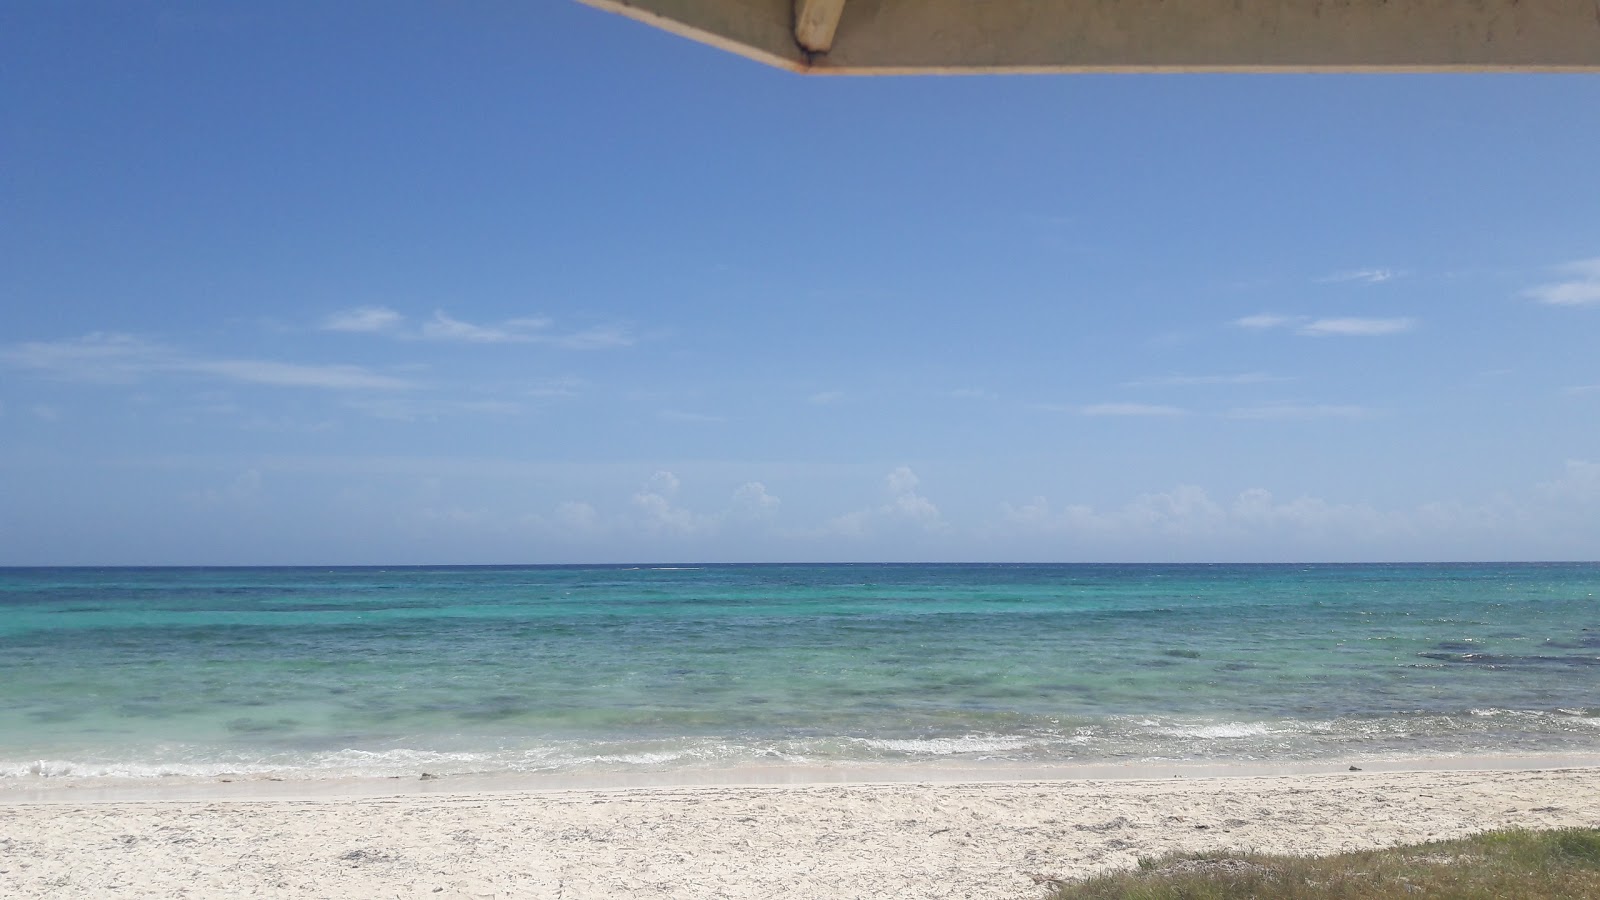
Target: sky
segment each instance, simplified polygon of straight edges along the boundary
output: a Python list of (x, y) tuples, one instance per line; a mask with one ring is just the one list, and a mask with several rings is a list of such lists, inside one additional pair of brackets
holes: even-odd
[(779, 71), (574, 3), (11, 3), (0, 35), (0, 565), (438, 564), (693, 561), (1358, 561), (1600, 559), (1600, 75), (806, 77)]

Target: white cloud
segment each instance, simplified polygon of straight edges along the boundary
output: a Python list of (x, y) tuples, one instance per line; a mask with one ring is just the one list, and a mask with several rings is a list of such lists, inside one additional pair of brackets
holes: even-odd
[(774, 515), (781, 504), (780, 498), (770, 494), (762, 482), (747, 482), (736, 489), (733, 495), (733, 512), (744, 517), (764, 517)]
[(1174, 375), (1145, 378), (1125, 383), (1125, 387), (1175, 387), (1221, 385), (1245, 385), (1287, 382), (1294, 379), (1283, 376), (1275, 376), (1260, 372), (1202, 375)]
[(401, 390), (415, 387), (411, 382), (351, 365), (312, 365), (259, 360), (225, 360), (194, 360), (174, 362), (169, 370), (209, 375), (241, 382), (272, 386), (354, 390)]
[(1407, 317), (1397, 318), (1364, 318), (1347, 317), (1343, 318), (1324, 318), (1308, 322), (1295, 330), (1297, 334), (1308, 336), (1383, 336), (1402, 333), (1412, 330), (1416, 324), (1416, 319)]
[(455, 318), (442, 311), (435, 311), (433, 319), (422, 324), (416, 336), (428, 340), (487, 344), (510, 343), (526, 343), (547, 345), (572, 350), (600, 350), (632, 346), (638, 341), (629, 331), (617, 326), (596, 326), (572, 332), (560, 333), (552, 331), (554, 320), (546, 317), (523, 317), (508, 319), (492, 325), (482, 325)]
[(57, 407), (45, 404), (35, 404), (30, 410), (34, 416), (42, 420), (52, 422), (59, 421), (61, 417), (61, 412)]
[(1315, 337), (1338, 336), (1383, 336), (1411, 331), (1418, 323), (1418, 319), (1407, 317), (1378, 318), (1340, 317), (1315, 319), (1305, 316), (1287, 316), (1271, 314), (1259, 314), (1236, 319), (1232, 324), (1238, 327), (1256, 330), (1265, 330), (1293, 327), (1296, 334)]
[(851, 538), (858, 538), (866, 536), (869, 530), (868, 524), (873, 514), (873, 510), (858, 510), (835, 517), (827, 523), (826, 530), (834, 534)]
[(326, 318), (321, 326), (321, 330), (346, 332), (367, 333), (382, 332), (397, 328), (402, 322), (404, 317), (394, 310), (379, 306), (363, 306), (335, 313)]
[(51, 342), (27, 342), (0, 349), (0, 362), (15, 368), (32, 370), (67, 380), (112, 383), (130, 382), (157, 367), (170, 355), (163, 349), (131, 335), (96, 332), (77, 339)]
[(1600, 257), (1575, 262), (1559, 267), (1558, 271), (1568, 276), (1566, 280), (1535, 286), (1525, 291), (1524, 295), (1546, 304), (1562, 306), (1582, 306), (1600, 304)]
[(919, 491), (920, 479), (909, 466), (898, 466), (885, 476), (884, 485), (889, 499), (879, 506), (854, 511), (834, 518), (828, 524), (827, 530), (846, 537), (860, 537), (868, 535), (881, 525), (913, 525), (927, 531), (942, 531), (948, 528), (935, 504)]
[(1226, 516), (1225, 510), (1213, 501), (1203, 489), (1193, 486), (1181, 486), (1169, 492), (1143, 494), (1121, 509), (1103, 513), (1096, 512), (1092, 507), (1080, 504), (1069, 505), (1058, 512), (1040, 495), (1021, 507), (1003, 506), (1003, 513), (1008, 522), (1027, 531), (1104, 537), (1157, 536), (1190, 535), (1214, 530)]
[(616, 327), (595, 327), (568, 334), (552, 336), (547, 338), (540, 336), (539, 341), (572, 350), (595, 350), (628, 347), (637, 343), (637, 339), (626, 330)]
[(549, 326), (548, 320), (533, 318), (509, 320), (497, 326), (481, 326), (451, 317), (442, 311), (435, 311), (433, 319), (423, 324), (420, 329), (420, 334), (424, 339), (478, 343), (532, 342), (538, 338), (535, 332)]
[(739, 485), (732, 493), (728, 505), (719, 511), (701, 512), (683, 504), (679, 497), (684, 483), (674, 472), (663, 469), (653, 473), (629, 499), (628, 509), (610, 517), (589, 502), (570, 501), (560, 504), (551, 516), (531, 515), (524, 519), (555, 534), (592, 536), (603, 533), (615, 535), (628, 532), (653, 538), (678, 539), (706, 537), (719, 533), (727, 522), (735, 524), (744, 536), (765, 530), (776, 517), (781, 506), (780, 498), (770, 493), (763, 482), (749, 481)]
[(977, 388), (962, 388), (954, 390), (949, 393), (949, 398), (960, 400), (993, 400), (998, 399), (998, 395), (989, 391)]
[(886, 488), (894, 495), (913, 494), (921, 481), (908, 466), (900, 466), (890, 472), (885, 478)]
[(1401, 272), (1386, 268), (1370, 268), (1337, 273), (1322, 279), (1326, 283), (1356, 282), (1368, 284), (1376, 284), (1390, 281), (1401, 276)]
[(675, 495), (681, 485), (680, 479), (671, 472), (664, 470), (657, 470), (646, 483), (647, 489), (668, 496)]
[(1600, 383), (1593, 385), (1586, 385), (1572, 386), (1565, 389), (1564, 393), (1571, 395), (1578, 396), (1600, 393)]
[(841, 401), (845, 396), (844, 392), (835, 390), (818, 392), (811, 395), (807, 398), (807, 402), (813, 405), (828, 405)]
[(213, 359), (191, 356), (129, 335), (94, 333), (75, 340), (24, 343), (0, 350), (0, 363), (66, 380), (102, 383), (129, 383), (154, 375), (194, 375), (257, 385), (345, 390), (404, 390), (419, 387), (414, 382), (353, 365), (296, 363), (248, 359)]
[(686, 537), (713, 531), (717, 522), (714, 518), (695, 513), (688, 509), (674, 505), (672, 499), (680, 488), (680, 481), (673, 473), (663, 470), (657, 472), (649, 479), (645, 490), (634, 495), (633, 503), (642, 515), (639, 525), (650, 535), (671, 537)]
[(1081, 407), (1078, 411), (1083, 415), (1092, 416), (1135, 417), (1169, 417), (1187, 415), (1187, 410), (1171, 406), (1134, 403), (1101, 403)]
[(556, 511), (556, 521), (566, 529), (582, 533), (592, 533), (601, 530), (601, 520), (597, 511), (590, 503), (578, 501), (568, 501), (560, 504)]
[(1012, 544), (1046, 538), (1049, 546), (1075, 548), (1074, 553), (1139, 555), (1156, 545), (1171, 559), (1174, 546), (1206, 559), (1232, 554), (1260, 558), (1291, 554), (1290, 558), (1421, 558), (1418, 554), (1434, 552), (1460, 553), (1462, 547), (1486, 548), (1488, 553), (1504, 553), (1506, 547), (1579, 548), (1590, 542), (1600, 505), (1600, 462), (1576, 459), (1567, 461), (1560, 476), (1518, 497), (1502, 493), (1482, 502), (1424, 502), (1408, 508), (1380, 509), (1364, 504), (1335, 503), (1310, 495), (1282, 501), (1262, 487), (1247, 488), (1229, 499), (1218, 499), (1199, 486), (1183, 485), (1169, 491), (1144, 494), (1119, 507), (1099, 509), (1081, 503), (1055, 508), (1041, 495), (1019, 505), (1002, 505), (1002, 526), (994, 533)]
[(1353, 405), (1314, 404), (1308, 405), (1284, 404), (1276, 405), (1235, 408), (1229, 411), (1228, 418), (1261, 420), (1282, 419), (1360, 418), (1371, 415), (1371, 411), (1364, 407)]
[(1562, 476), (1554, 481), (1541, 484), (1537, 487), (1542, 494), (1564, 500), (1591, 501), (1600, 501), (1600, 462), (1572, 459), (1566, 461)]
[(407, 327), (405, 315), (387, 307), (365, 306), (337, 312), (325, 318), (320, 326), (321, 330), (385, 335), (393, 339), (485, 344), (539, 344), (573, 350), (597, 350), (627, 347), (637, 343), (637, 337), (625, 328), (615, 325), (601, 325), (565, 332), (555, 330), (556, 320), (543, 316), (526, 316), (510, 318), (493, 324), (480, 324), (455, 317), (441, 310), (435, 310), (432, 318), (415, 327)]
[(1237, 327), (1255, 330), (1263, 330), (1281, 327), (1297, 322), (1299, 318), (1273, 314), (1264, 313), (1241, 317), (1231, 323)]
[(1184, 484), (1169, 491), (1142, 494), (1121, 508), (1102, 511), (1078, 503), (1055, 511), (1044, 497), (1036, 497), (1023, 506), (1003, 506), (1003, 517), (1009, 526), (1024, 533), (1059, 535), (1081, 540), (1123, 542), (1144, 542), (1164, 538), (1205, 543), (1268, 535), (1275, 538), (1318, 536), (1332, 530), (1369, 537), (1379, 532), (1394, 530), (1388, 518), (1367, 507), (1329, 504), (1317, 498), (1304, 498), (1279, 503), (1269, 491), (1257, 487), (1240, 492), (1231, 502), (1216, 501), (1204, 488)]

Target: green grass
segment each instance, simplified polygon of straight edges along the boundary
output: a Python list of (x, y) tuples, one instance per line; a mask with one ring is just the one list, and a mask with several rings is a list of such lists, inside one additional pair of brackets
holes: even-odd
[(1105, 875), (1078, 882), (1058, 883), (1051, 900), (1358, 900), (1391, 900), (1395, 898), (1450, 898), (1454, 900), (1577, 900), (1600, 897), (1600, 829), (1579, 828), (1549, 831), (1510, 830), (1490, 832), (1463, 839), (1314, 858), (1247, 853), (1174, 855), (1157, 859), (1141, 859), (1139, 870)]

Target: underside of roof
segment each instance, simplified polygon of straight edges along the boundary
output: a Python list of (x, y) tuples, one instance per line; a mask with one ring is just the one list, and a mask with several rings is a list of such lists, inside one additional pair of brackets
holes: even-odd
[(1375, 71), (1600, 71), (1600, 0), (581, 0), (588, 3), (775, 66), (808, 73), (877, 74), (1022, 72)]

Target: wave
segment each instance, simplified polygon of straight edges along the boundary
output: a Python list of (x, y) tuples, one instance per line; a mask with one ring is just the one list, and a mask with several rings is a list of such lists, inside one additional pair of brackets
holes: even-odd
[[(958, 755), (1000, 753), (1040, 746), (1045, 742), (1036, 737), (1013, 735), (985, 734), (968, 734), (950, 737), (916, 738), (860, 738), (856, 740), (864, 747), (910, 756), (926, 756), (941, 757)], [(1074, 738), (1072, 740), (1082, 742), (1085, 738)]]
[(1125, 717), (1029, 724), (1014, 730), (957, 730), (911, 734), (845, 735), (719, 735), (648, 739), (538, 740), (483, 739), (477, 746), (428, 746), (422, 737), (411, 746), (374, 748), (355, 746), (335, 750), (247, 752), (236, 747), (164, 744), (82, 754), (54, 753), (24, 759), (0, 749), (0, 782), (64, 779), (320, 779), (513, 774), (591, 774), (728, 769), (777, 765), (936, 765), (956, 763), (1081, 764), (1151, 761), (1287, 761), (1542, 752), (1600, 753), (1600, 708), (1533, 710), (1474, 708), (1454, 713), (1255, 721), (1224, 719)]
[(1258, 723), (1221, 723), (1215, 724), (1164, 727), (1157, 729), (1158, 733), (1178, 737), (1212, 739), (1246, 738), (1263, 736), (1273, 733), (1273, 729), (1267, 725)]

